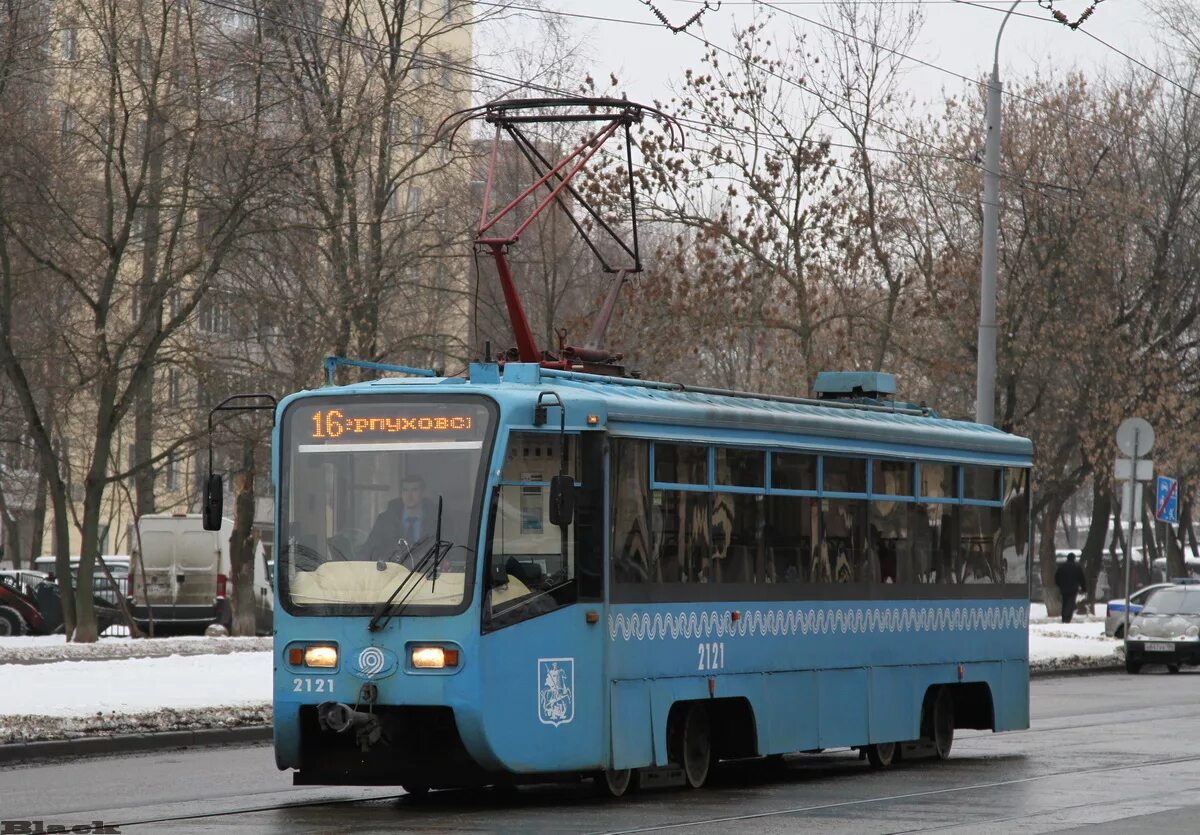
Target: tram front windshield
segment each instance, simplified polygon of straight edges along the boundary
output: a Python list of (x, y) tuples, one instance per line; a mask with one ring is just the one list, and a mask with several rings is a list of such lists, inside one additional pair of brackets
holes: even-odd
[(491, 411), (477, 398), (410, 399), (361, 397), (351, 399), (313, 398), (296, 401), (284, 415), (280, 521), (280, 596), (287, 610), (307, 614), (370, 613), (400, 589), (394, 599), (408, 615), (435, 614), (465, 606), (470, 589), (480, 510), (480, 493), (492, 429)]

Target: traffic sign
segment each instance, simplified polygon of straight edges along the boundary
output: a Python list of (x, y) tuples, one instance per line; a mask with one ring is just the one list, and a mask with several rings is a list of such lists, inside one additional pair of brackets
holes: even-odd
[(1139, 481), (1148, 481), (1153, 479), (1153, 461), (1149, 459), (1137, 459), (1136, 475), (1133, 470), (1133, 460), (1120, 458), (1115, 460), (1114, 473), (1115, 480), (1128, 481), (1134, 478)]
[(1159, 476), (1156, 480), (1156, 509), (1155, 516), (1157, 520), (1173, 524), (1178, 524), (1178, 480), (1164, 476)]
[(1150, 424), (1143, 418), (1126, 418), (1120, 425), (1116, 435), (1117, 446), (1126, 456), (1139, 458), (1145, 456), (1154, 446), (1154, 431)]
[[(1122, 492), (1121, 504), (1122, 508), (1127, 510), (1131, 520), (1136, 520), (1136, 513), (1142, 507), (1143, 497), (1143, 484), (1139, 481), (1127, 481), (1121, 484)], [(1131, 486), (1136, 484), (1136, 491), (1131, 491)]]

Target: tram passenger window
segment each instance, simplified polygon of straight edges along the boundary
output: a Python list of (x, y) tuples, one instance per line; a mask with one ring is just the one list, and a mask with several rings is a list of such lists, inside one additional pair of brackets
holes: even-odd
[(1006, 473), (1004, 488), (1004, 503), (1002, 511), (1002, 531), (1003, 559), (1006, 570), (1004, 583), (1026, 584), (1027, 580), (1027, 571), (1029, 532), (1029, 470), (1011, 467)]
[(872, 493), (879, 495), (912, 496), (914, 484), (913, 477), (913, 467), (911, 462), (885, 459), (872, 459)]
[(997, 507), (965, 505), (960, 508), (960, 540), (956, 572), (959, 583), (1001, 583), (1007, 572), (1001, 545), (1001, 509)]
[(786, 495), (772, 495), (765, 497), (766, 518), (763, 537), (766, 552), (765, 581), (769, 583), (801, 584), (809, 582), (812, 574), (811, 564), (814, 558), (813, 545), (813, 534), (816, 524), (817, 500), (812, 498)]
[(761, 551), (760, 522), (763, 496), (738, 493), (715, 493), (712, 497), (711, 538), (713, 567), (711, 572), (712, 582), (731, 583), (752, 583), (757, 582)]
[(967, 499), (997, 501), (1001, 500), (1000, 489), (1000, 469), (991, 467), (969, 466), (963, 466), (963, 496)]
[(893, 501), (871, 501), (870, 506), (869, 532), (871, 558), (868, 563), (872, 570), (878, 572), (870, 579), (884, 583), (906, 583), (915, 582), (915, 572), (912, 562), (911, 544), (909, 540), (909, 503)]
[(938, 584), (947, 584), (958, 582), (954, 570), (957, 539), (956, 524), (958, 506), (952, 504), (934, 503), (917, 503), (910, 506), (910, 527), (912, 543), (911, 555), (912, 579), (907, 582)]
[(708, 448), (703, 446), (676, 444), (657, 442), (654, 446), (654, 480), (661, 483), (670, 483), (704, 485), (708, 484)]
[(652, 571), (651, 582), (682, 583), (704, 583), (713, 582), (714, 565), (710, 523), (711, 519), (710, 501), (711, 493), (688, 491), (656, 490), (652, 497), (655, 518), (651, 527), (658, 533), (653, 551), (657, 556), (657, 564)]
[(652, 523), (656, 518), (649, 486), (649, 445), (647, 441), (616, 439), (612, 442), (611, 458), (613, 517), (611, 541), (614, 583), (643, 583), (653, 581), (656, 564), (654, 548), (656, 542)]
[(817, 490), (817, 456), (795, 453), (772, 453), (772, 487), (778, 489), (803, 490)]
[(957, 494), (955, 479), (955, 469), (953, 465), (937, 463), (920, 463), (920, 496), (931, 498), (954, 498)]
[(741, 487), (763, 487), (765, 483), (765, 451), (718, 447), (715, 451), (715, 481), (717, 485)]
[(827, 456), (823, 458), (824, 473), (823, 478), (823, 488), (826, 492), (849, 493), (866, 493), (866, 459), (858, 458), (845, 458)]
[(865, 516), (866, 502), (861, 500), (826, 499), (821, 501), (821, 538), (818, 553), (814, 561), (811, 582), (858, 583), (870, 582), (873, 573), (865, 545)]

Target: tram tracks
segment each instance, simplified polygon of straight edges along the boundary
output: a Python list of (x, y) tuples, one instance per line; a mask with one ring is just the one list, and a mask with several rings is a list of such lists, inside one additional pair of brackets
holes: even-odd
[[(1076, 768), (1050, 772), (1024, 777), (894, 794), (748, 813), (741, 815), (730, 815), (630, 828), (597, 831), (594, 835), (628, 835), (731, 823), (791, 815), (820, 812), (866, 806), (871, 804), (913, 800), (1031, 783), (1063, 776), (1073, 777), (1199, 762), (1200, 755), (1194, 756), (1166, 758), (1083, 769)], [(959, 824), (987, 823), (987, 821), (963, 821)]]

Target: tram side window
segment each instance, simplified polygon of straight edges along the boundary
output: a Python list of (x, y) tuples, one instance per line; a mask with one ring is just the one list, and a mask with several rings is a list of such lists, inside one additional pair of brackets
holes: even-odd
[(988, 506), (963, 505), (961, 509), (960, 536), (956, 574), (959, 583), (1002, 583), (1006, 574), (1001, 543), (1001, 508)]
[(755, 583), (760, 574), (758, 567), (763, 562), (762, 539), (760, 535), (762, 526), (763, 496), (738, 493), (718, 493), (712, 494), (711, 535), (711, 548), (713, 567), (711, 574), (713, 582), (730, 583)]
[[(491, 524), (490, 564), (504, 566), (507, 583), (490, 590), (487, 610), (489, 628), (499, 628), (576, 602), (581, 597), (600, 597), (599, 572), (600, 549), (594, 542), (599, 530), (600, 501), (596, 485), (599, 479), (586, 465), (581, 476), (578, 468), (580, 437), (568, 435), (568, 470), (581, 484), (576, 491), (576, 521), (564, 529), (549, 522), (549, 481), (561, 468), (560, 440), (557, 433), (512, 433), (501, 476), (504, 482), (496, 491)], [(593, 444), (589, 437), (584, 446)]]
[(715, 451), (715, 483), (719, 486), (762, 488), (765, 483), (765, 468), (766, 452), (759, 450), (752, 450), (718, 447)]
[(654, 480), (661, 483), (704, 485), (708, 484), (708, 448), (704, 446), (658, 442), (654, 444), (655, 456)]
[(611, 543), (613, 558), (613, 581), (619, 583), (643, 583), (656, 581), (657, 557), (655, 549), (658, 541), (653, 524), (657, 518), (650, 491), (649, 454), (649, 442), (638, 440), (613, 439), (611, 455), (613, 518)]
[(824, 470), (823, 479), (823, 488), (825, 492), (848, 493), (867, 493), (866, 485), (867, 479), (866, 459), (858, 458), (845, 458), (830, 456), (823, 456), (823, 463)]
[(1029, 531), (1030, 517), (1029, 469), (1009, 468), (1006, 472), (1004, 488), (1004, 500), (1001, 525), (1002, 529), (1001, 539), (1003, 551), (1002, 557), (1006, 570), (1004, 583), (1025, 584), (1027, 579)]
[(1000, 489), (1000, 476), (1001, 472), (999, 468), (979, 466), (963, 466), (963, 497), (967, 499), (997, 501), (1001, 500)]
[(711, 494), (704, 492), (672, 490), (655, 490), (652, 494), (653, 516), (651, 526), (655, 534), (652, 549), (651, 582), (679, 583), (703, 583), (714, 582), (715, 567), (713, 557), (710, 500)]
[(938, 584), (950, 584), (958, 581), (955, 572), (957, 545), (958, 505), (930, 502), (910, 504), (911, 557), (910, 562), (912, 577), (907, 582)]
[(879, 574), (876, 566), (872, 565), (871, 557), (866, 546), (866, 501), (857, 499), (823, 499), (821, 503), (821, 538), (810, 581), (816, 583), (866, 583)]
[(909, 538), (909, 502), (875, 500), (870, 503), (869, 529), (872, 576), (871, 581), (886, 583), (905, 583), (916, 582), (916, 572), (912, 562), (912, 550)]
[(766, 552), (765, 569), (765, 580), (769, 583), (801, 584), (809, 582), (812, 575), (814, 555), (813, 545), (817, 519), (818, 502), (815, 498), (786, 495), (767, 496), (765, 502), (766, 514), (764, 538)]

